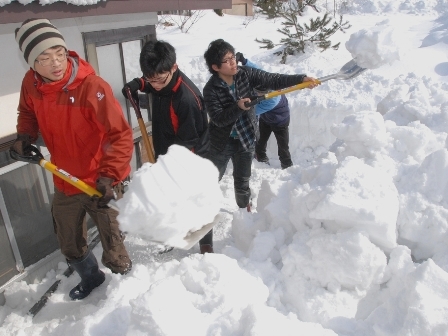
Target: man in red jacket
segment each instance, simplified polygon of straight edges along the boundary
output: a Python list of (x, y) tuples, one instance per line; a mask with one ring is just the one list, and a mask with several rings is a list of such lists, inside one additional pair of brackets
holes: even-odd
[(79, 178), (102, 193), (103, 197), (93, 199), (62, 179), (54, 176), (55, 192), (52, 205), (52, 212), (55, 230), (61, 250), (68, 263), (81, 276), (81, 281), (69, 294), (72, 299), (82, 299), (105, 280), (105, 274), (99, 269), (97, 260), (87, 246), (87, 231), (85, 217), (87, 212), (97, 225), (103, 249), (102, 263), (114, 273), (124, 274), (130, 271), (132, 264), (123, 242), (124, 238), (120, 230), (116, 218), (118, 213), (107, 206), (108, 202), (122, 192), (122, 181), (129, 175), (133, 146), (132, 130), (123, 116), (122, 110), (109, 85), (95, 73), (94, 69), (73, 51), (68, 51), (63, 36), (47, 19), (31, 19), (25, 21), (16, 31), (16, 39), (27, 63), (31, 68), (25, 75), (22, 84), (18, 109), (17, 138), (10, 150), (22, 156), (30, 155), (30, 144), (37, 141), (39, 131), (51, 155), (51, 161), (60, 168)]

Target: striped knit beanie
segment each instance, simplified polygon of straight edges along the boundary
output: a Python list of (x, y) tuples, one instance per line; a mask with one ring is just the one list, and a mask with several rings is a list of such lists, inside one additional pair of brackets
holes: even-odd
[(61, 33), (46, 19), (28, 19), (22, 23), (21, 27), (15, 30), (15, 37), (20, 49), (23, 53), (26, 62), (34, 69), (34, 63), (38, 56), (47, 49), (57, 46), (62, 46), (68, 49)]

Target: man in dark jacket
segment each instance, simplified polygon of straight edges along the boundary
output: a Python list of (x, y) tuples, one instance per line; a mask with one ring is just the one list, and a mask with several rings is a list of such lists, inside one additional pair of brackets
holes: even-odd
[(209, 158), (218, 167), (220, 180), (225, 172), (228, 162), (232, 159), (236, 203), (241, 208), (246, 208), (251, 211), (249, 182), (251, 175), (251, 164), (254, 154), (255, 142), (258, 136), (258, 126), (254, 108), (245, 106), (245, 102), (250, 102), (250, 98), (244, 98), (255, 95), (254, 88), (261, 85), (269, 89), (278, 90), (304, 82), (310, 82), (309, 89), (318, 85), (316, 80), (303, 74), (299, 75), (286, 75), (270, 73), (254, 68), (237, 65), (235, 53), (235, 48), (221, 38), (210, 43), (204, 55), (209, 70), (212, 74), (203, 91), (207, 111), (209, 115), (210, 122), (209, 126), (210, 142)]
[[(152, 133), (155, 157), (166, 154), (170, 146), (174, 144), (180, 145), (203, 157), (207, 156), (209, 142), (207, 129), (208, 125), (207, 114), (204, 107), (203, 97), (199, 90), (187, 76), (177, 68), (175, 48), (170, 44), (163, 41), (150, 41), (143, 46), (140, 55), (140, 67), (144, 76), (132, 80), (123, 87), (123, 94), (127, 98), (126, 89), (129, 88), (134, 100), (138, 100), (137, 94), (139, 90), (143, 92), (152, 94)], [(208, 253), (213, 252), (212, 231), (211, 231), (199, 241), (201, 253)]]
[(123, 94), (127, 98), (125, 91), (128, 87), (136, 100), (138, 90), (152, 94), (152, 133), (154, 149), (156, 158), (167, 153), (169, 146), (175, 144), (183, 146), (191, 150), (198, 155), (204, 156), (208, 144), (205, 140), (208, 123), (202, 95), (199, 90), (187, 76), (179, 70), (176, 61), (176, 55), (174, 47), (165, 41), (150, 41), (143, 46), (140, 55), (140, 66), (143, 74), (142, 78), (136, 78), (124, 85)]

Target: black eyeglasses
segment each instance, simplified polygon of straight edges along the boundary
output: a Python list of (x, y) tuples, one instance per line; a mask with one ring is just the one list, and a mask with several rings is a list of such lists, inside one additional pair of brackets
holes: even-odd
[(227, 58), (220, 62), (222, 63), (226, 63), (230, 64), (232, 61), (236, 62), (236, 56), (234, 55), (231, 57)]
[(169, 76), (170, 76), (171, 72), (169, 72), (166, 76), (165, 78), (159, 79), (161, 78), (157, 79), (148, 79), (145, 75), (145, 80), (151, 84), (165, 84)]

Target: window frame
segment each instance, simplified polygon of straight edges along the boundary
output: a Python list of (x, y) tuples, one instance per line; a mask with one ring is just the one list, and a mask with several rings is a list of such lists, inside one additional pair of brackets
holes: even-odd
[[(125, 42), (140, 40), (140, 48), (147, 42), (156, 40), (156, 30), (155, 25), (147, 25), (142, 26), (114, 29), (89, 32), (83, 32), (82, 36), (86, 60), (90, 63), (97, 73), (99, 73), (99, 68), (96, 48), (113, 44), (118, 44), (120, 54), (123, 85), (126, 83), (126, 77), (123, 50), (122, 44)], [(142, 141), (141, 131), (139, 127), (133, 127), (134, 146), (136, 157), (137, 169), (146, 161), (145, 154), (141, 152), (144, 147)], [(126, 109), (125, 113), (129, 122), (131, 119), (131, 105), (127, 99), (126, 102)], [(152, 125), (151, 121), (145, 124), (147, 132), (151, 134)], [(151, 120), (152, 111), (148, 109), (148, 119)], [(149, 102), (151, 99), (149, 96), (148, 98)]]

